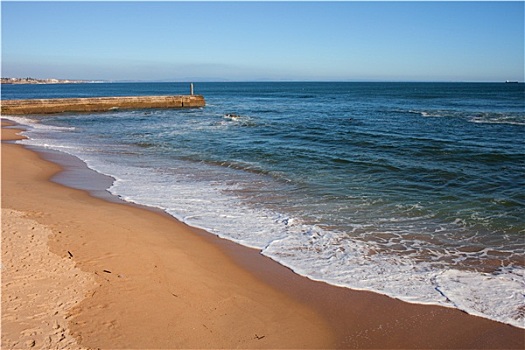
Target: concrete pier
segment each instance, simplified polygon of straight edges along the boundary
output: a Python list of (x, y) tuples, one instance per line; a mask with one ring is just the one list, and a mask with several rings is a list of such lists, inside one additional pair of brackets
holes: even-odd
[(205, 101), (203, 96), (199, 95), (180, 95), (176, 96), (140, 96), (118, 97), (75, 98), (41, 99), (5, 100), (1, 100), (1, 115), (46, 114), (70, 112), (99, 112), (123, 109), (176, 108), (188, 108), (201, 107), (205, 106)]

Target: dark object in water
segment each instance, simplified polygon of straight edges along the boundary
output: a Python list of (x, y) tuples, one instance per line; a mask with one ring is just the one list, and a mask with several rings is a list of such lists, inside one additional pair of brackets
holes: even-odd
[(225, 114), (224, 117), (229, 119), (236, 120), (240, 119), (241, 117), (241, 116), (237, 114), (233, 114), (227, 113), (229, 114)]

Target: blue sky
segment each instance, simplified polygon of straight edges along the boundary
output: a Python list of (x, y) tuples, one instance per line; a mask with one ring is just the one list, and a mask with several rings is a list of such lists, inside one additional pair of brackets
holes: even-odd
[(16, 2), (2, 1), (2, 77), (21, 77), (119, 80), (186, 81), (340, 80), (345, 81), (481, 81), (524, 80), (524, 2), (205, 2)]

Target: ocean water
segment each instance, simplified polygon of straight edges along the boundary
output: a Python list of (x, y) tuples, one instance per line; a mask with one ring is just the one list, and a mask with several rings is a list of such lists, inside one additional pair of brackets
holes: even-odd
[[(261, 253), (307, 277), (350, 288), (374, 291), (413, 303), (434, 304), (457, 308), (469, 313), (525, 328), (525, 84), (492, 83), (296, 83), (196, 83), (195, 90), (206, 97), (207, 106), (199, 109), (110, 111), (106, 113), (16, 117), (10, 118), (28, 126), (29, 139), (19, 143), (46, 147), (75, 155), (93, 169), (116, 179), (108, 191), (128, 201), (161, 208), (180, 220), (249, 247), (260, 249)], [(2, 86), (2, 99), (63, 97), (186, 94), (190, 84), (164, 83), (114, 83), (104, 84)]]

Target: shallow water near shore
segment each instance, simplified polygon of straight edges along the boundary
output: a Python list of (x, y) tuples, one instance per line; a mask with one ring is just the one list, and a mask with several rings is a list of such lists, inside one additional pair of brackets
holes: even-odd
[[(125, 200), (160, 208), (184, 222), (261, 251), (268, 256), (300, 274), (337, 285), (378, 292), (411, 302), (443, 305), (524, 328), (525, 179), (524, 175), (525, 85), (521, 84), (369, 83), (195, 83), (196, 92), (205, 96), (207, 107), (197, 109), (116, 111), (94, 114), (72, 114), (10, 118), (30, 127), (22, 143), (59, 150), (77, 156), (93, 169), (116, 179), (109, 191)], [(2, 86), (2, 99), (31, 98), (178, 94), (186, 93), (187, 84), (158, 83)]]

